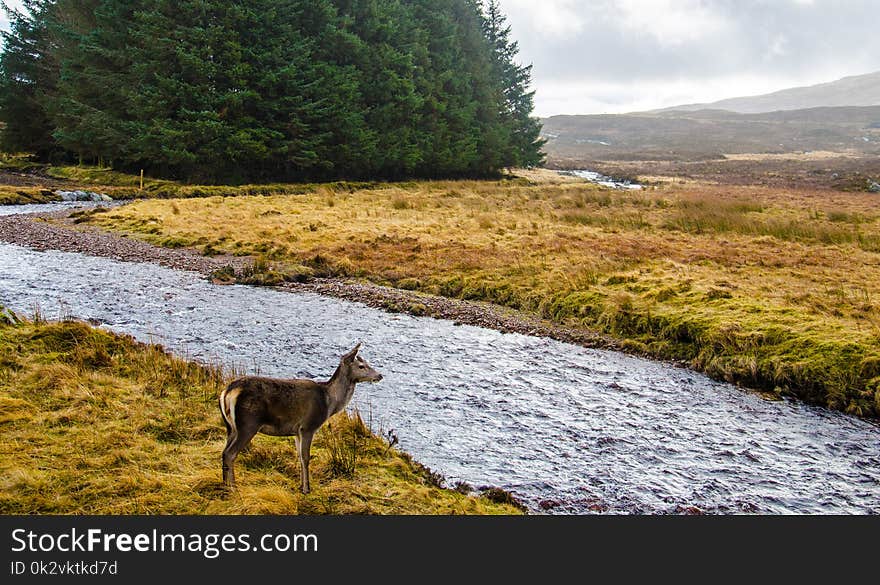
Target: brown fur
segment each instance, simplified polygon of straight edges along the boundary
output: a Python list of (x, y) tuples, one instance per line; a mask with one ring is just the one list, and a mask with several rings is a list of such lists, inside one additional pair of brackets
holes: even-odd
[(223, 481), (231, 487), (235, 485), (234, 460), (258, 432), (274, 436), (297, 436), (302, 473), (302, 491), (307, 494), (310, 490), (308, 470), (311, 444), (314, 434), (329, 417), (344, 409), (352, 397), (357, 382), (377, 382), (383, 377), (357, 355), (359, 345), (344, 356), (332, 378), (325, 383), (304, 379), (290, 380), (251, 376), (234, 380), (219, 396), (220, 411), (227, 430), (227, 443), (222, 456)]

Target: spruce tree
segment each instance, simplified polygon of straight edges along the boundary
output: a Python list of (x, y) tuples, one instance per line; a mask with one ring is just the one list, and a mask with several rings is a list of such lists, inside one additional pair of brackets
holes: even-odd
[(530, 91), (532, 65), (522, 66), (515, 61), (519, 51), (518, 42), (511, 39), (512, 30), (497, 0), (488, 0), (483, 21), (483, 31), (492, 47), (496, 74), (500, 80), (503, 96), (503, 112), (511, 134), (509, 142), (508, 162), (510, 166), (530, 167), (542, 164), (546, 156), (540, 151), (546, 141), (540, 138), (541, 122), (532, 115), (534, 108), (534, 91)]
[(134, 63), (132, 85), (139, 89), (129, 99), (138, 130), (133, 141), (133, 156), (144, 166), (158, 163), (166, 168), (158, 170), (196, 180), (247, 180), (277, 178), (298, 178), (331, 165), (335, 154), (327, 149), (329, 131), (325, 122), (350, 84), (311, 59), (316, 36), (302, 29), (302, 25), (324, 28), (329, 16), (323, 3), (300, 0), (265, 0), (230, 2), (203, 0), (150, 0), (148, 9), (137, 14), (128, 51)]
[(24, 0), (22, 10), (14, 11), (4, 6), (10, 23), (10, 30), (2, 33), (4, 43), (3, 52), (0, 56), (0, 121), (4, 126), (0, 142), (0, 147), (7, 152), (31, 152), (43, 159), (50, 159), (57, 151), (52, 134), (54, 126), (45, 108), (45, 96), (53, 93), (58, 76), (57, 65), (49, 50), (47, 23), (48, 19), (47, 11), (52, 4), (41, 0)]
[(152, 174), (196, 181), (229, 181), (484, 176), (515, 164), (536, 164), (540, 159), (539, 124), (531, 117), (530, 68), (515, 65), (516, 46), (494, 2), (485, 17), (477, 0), (27, 0), (27, 9), (14, 19), (0, 63), (0, 119), (7, 123), (2, 138), (7, 149), (32, 150), (45, 159), (58, 151), (89, 162), (106, 162), (124, 170), (145, 169)]
[(46, 97), (44, 105), (54, 124), (53, 136), (59, 146), (76, 155), (77, 159), (93, 163), (109, 163), (115, 158), (124, 160), (132, 130), (125, 125), (127, 74), (132, 64), (126, 49), (128, 21), (138, 2), (125, 2), (105, 3), (100, 0), (56, 0), (51, 7), (47, 24), (53, 54), (59, 65), (59, 78), (52, 94)]
[(419, 59), (419, 73), (417, 81), (422, 101), (418, 122), (421, 144), (420, 176), (442, 176), (471, 173), (478, 156), (477, 146), (479, 129), (475, 122), (474, 85), (476, 81), (466, 67), (469, 55), (462, 29), (461, 15), (455, 13), (455, 5), (460, 3), (443, 0), (413, 2), (414, 14), (421, 27), (425, 50)]

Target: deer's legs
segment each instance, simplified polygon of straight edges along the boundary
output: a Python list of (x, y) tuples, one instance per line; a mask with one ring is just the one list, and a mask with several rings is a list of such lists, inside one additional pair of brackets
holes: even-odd
[(227, 441), (221, 458), (223, 478), (223, 483), (229, 485), (234, 482), (234, 474), (231, 483), (228, 478), (231, 466), (227, 466), (227, 452), (231, 447), (231, 446), (236, 439), (236, 433), (232, 427), (226, 422), (227, 434)]
[(298, 444), (299, 455), (301, 463), (302, 481), (301, 491), (305, 494), (309, 493), (310, 489), (309, 474), (309, 469), (310, 449), (312, 441), (314, 435), (314, 431), (308, 432), (300, 430)]
[(259, 430), (259, 426), (255, 425), (247, 425), (232, 432), (227, 439), (227, 444), (223, 452), (222, 461), (224, 483), (230, 487), (235, 487), (234, 461), (241, 450), (245, 448)]

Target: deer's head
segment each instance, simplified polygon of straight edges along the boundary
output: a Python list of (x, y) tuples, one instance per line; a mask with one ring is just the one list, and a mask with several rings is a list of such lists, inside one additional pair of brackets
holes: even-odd
[(383, 376), (369, 365), (358, 353), (361, 347), (361, 343), (358, 343), (353, 349), (342, 357), (340, 366), (348, 372), (348, 377), (351, 381), (356, 383), (363, 382), (378, 382), (382, 380)]

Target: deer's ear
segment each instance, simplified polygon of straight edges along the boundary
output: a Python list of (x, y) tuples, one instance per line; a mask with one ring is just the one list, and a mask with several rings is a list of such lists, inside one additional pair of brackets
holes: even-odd
[(344, 355), (342, 359), (347, 362), (352, 361), (356, 356), (358, 352), (361, 347), (362, 343), (359, 342), (351, 351)]

